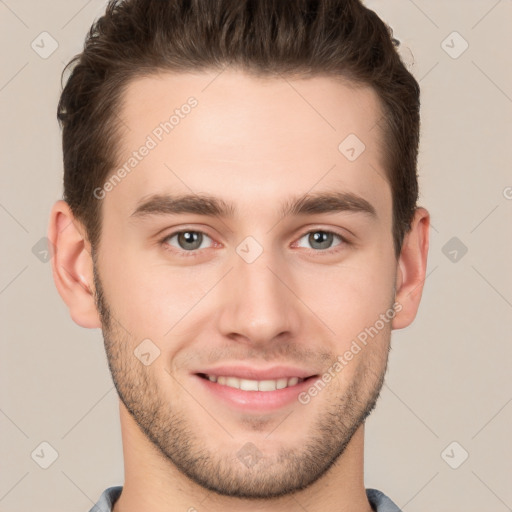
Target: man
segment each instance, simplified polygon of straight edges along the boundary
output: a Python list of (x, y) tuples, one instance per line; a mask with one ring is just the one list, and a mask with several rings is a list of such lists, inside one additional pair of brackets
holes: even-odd
[(428, 250), (429, 213), (416, 205), (418, 194), (416, 167), (419, 132), (419, 88), (398, 57), (389, 30), (378, 17), (355, 0), (255, 0), (130, 0), (110, 2), (105, 15), (94, 25), (62, 93), (58, 114), (63, 127), (64, 199), (53, 206), (48, 234), (57, 251), (52, 261), (55, 284), (78, 326), (102, 329), (110, 369), (119, 397), (125, 469), (125, 485), (107, 488), (92, 511), (287, 511), (388, 512), (400, 510), (383, 492), (365, 488), (363, 466), (364, 422), (375, 406), (384, 380), (392, 330), (404, 328), (414, 320), (422, 293)]

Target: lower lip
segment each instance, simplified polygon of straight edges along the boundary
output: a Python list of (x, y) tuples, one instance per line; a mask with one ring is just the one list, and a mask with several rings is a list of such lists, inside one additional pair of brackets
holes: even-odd
[(299, 383), (293, 386), (273, 391), (246, 391), (213, 382), (197, 375), (193, 375), (205, 389), (229, 405), (237, 408), (241, 410), (252, 411), (270, 411), (279, 409), (298, 401), (298, 395), (310, 386), (315, 377), (310, 377)]

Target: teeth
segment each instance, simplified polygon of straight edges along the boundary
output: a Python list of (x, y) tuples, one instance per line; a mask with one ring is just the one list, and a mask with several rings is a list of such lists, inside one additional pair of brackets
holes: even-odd
[(303, 378), (294, 377), (288, 378), (282, 378), (275, 380), (263, 380), (259, 381), (255, 380), (242, 379), (228, 376), (209, 376), (206, 377), (212, 382), (246, 391), (273, 391), (286, 388), (286, 387), (293, 386), (304, 380)]
[(239, 379), (239, 386), (232, 386), (234, 387), (238, 387), (242, 390), (247, 391), (258, 391), (259, 387), (259, 385), (258, 381), (243, 379)]
[(288, 383), (286, 378), (281, 378), (276, 381), (276, 388), (278, 389), (282, 389), (286, 387)]
[(225, 384), (226, 385), (229, 387), (239, 388), (240, 386), (240, 379), (233, 377), (226, 377)]
[(276, 389), (277, 384), (276, 380), (265, 380), (257, 382), (257, 387), (259, 391), (275, 391)]

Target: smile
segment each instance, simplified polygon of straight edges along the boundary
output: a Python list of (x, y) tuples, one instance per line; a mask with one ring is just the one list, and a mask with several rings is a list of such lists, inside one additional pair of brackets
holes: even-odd
[(220, 385), (242, 390), (245, 391), (261, 391), (265, 392), (278, 390), (297, 385), (299, 383), (305, 380), (304, 378), (294, 377), (264, 380), (252, 380), (239, 378), (231, 376), (219, 376), (203, 374), (198, 374), (203, 378)]

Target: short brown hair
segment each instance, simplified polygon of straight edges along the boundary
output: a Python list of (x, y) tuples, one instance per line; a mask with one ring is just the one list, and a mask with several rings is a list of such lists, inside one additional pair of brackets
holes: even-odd
[(83, 51), (66, 66), (71, 72), (60, 98), (57, 116), (62, 128), (64, 168), (64, 198), (78, 220), (84, 224), (92, 248), (98, 247), (101, 231), (101, 203), (92, 192), (103, 184), (118, 162), (120, 120), (117, 114), (121, 104), (122, 93), (133, 79), (163, 71), (220, 70), (229, 65), (262, 76), (295, 76), (334, 75), (371, 87), (378, 93), (384, 114), (382, 121), (385, 152), (385, 169), (393, 197), (393, 239), (396, 258), (400, 253), (404, 235), (410, 228), (418, 197), (417, 158), (419, 139), (419, 85), (400, 60), (390, 28), (374, 13), (356, 0), (110, 0), (104, 15), (93, 24), (86, 39)]

